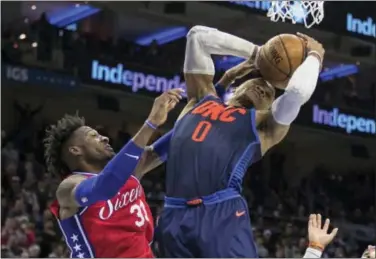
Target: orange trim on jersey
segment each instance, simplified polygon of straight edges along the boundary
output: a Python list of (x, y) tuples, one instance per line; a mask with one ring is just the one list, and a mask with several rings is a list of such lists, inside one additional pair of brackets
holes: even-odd
[(199, 205), (203, 203), (203, 200), (199, 198), (197, 199), (195, 199), (187, 201), (187, 205), (191, 206), (195, 206)]

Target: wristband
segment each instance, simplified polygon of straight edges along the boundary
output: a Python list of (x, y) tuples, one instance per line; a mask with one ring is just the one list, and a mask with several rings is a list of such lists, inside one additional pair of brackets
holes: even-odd
[(146, 120), (145, 123), (147, 125), (151, 128), (155, 130), (157, 130), (158, 127), (152, 123), (148, 120)]
[(316, 242), (309, 242), (309, 243), (308, 247), (318, 250), (323, 251), (325, 247), (321, 244)]

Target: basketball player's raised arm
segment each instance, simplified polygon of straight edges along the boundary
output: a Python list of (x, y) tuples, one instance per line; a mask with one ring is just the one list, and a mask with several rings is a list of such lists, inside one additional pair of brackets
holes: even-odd
[(259, 47), (252, 43), (233, 35), (220, 31), (216, 29), (204, 26), (195, 26), (188, 31), (184, 65), (184, 75), (186, 80), (188, 101), (192, 100), (192, 99), (197, 101), (209, 94), (216, 94), (213, 83), (213, 79), (215, 72), (215, 67), (211, 55), (229, 55), (246, 58), (246, 59), (255, 60), (258, 53)]
[(299, 66), (292, 76), (285, 90), (284, 94), (277, 98), (272, 104), (271, 111), (257, 111), (256, 115), (256, 119), (258, 126), (260, 139), (262, 139), (262, 152), (265, 153), (268, 149), (277, 144), (285, 137), (291, 124), (298, 116), (301, 106), (305, 104), (311, 97), (316, 87), (320, 71), (324, 53), (325, 52), (321, 44), (315, 40), (303, 34), (299, 34), (307, 43), (308, 55), (304, 62)]
[(225, 94), (229, 87), (233, 84), (235, 80), (242, 78), (246, 75), (251, 73), (255, 76), (257, 77), (261, 77), (258, 70), (257, 70), (255, 65), (254, 62), (249, 59), (248, 59), (233, 67), (227, 70), (220, 79), (215, 85), (215, 88), (217, 95), (223, 99), (224, 94)]
[(159, 125), (164, 124), (167, 119), (168, 112), (174, 108), (181, 98), (182, 89), (174, 89), (164, 93), (156, 99), (153, 106), (148, 119), (134, 137), (111, 159), (100, 173), (90, 178), (85, 178), (75, 175), (66, 179), (60, 184), (56, 193), (60, 206), (73, 207), (71, 206), (79, 207), (88, 206), (98, 201), (108, 200), (113, 197), (124, 184), (135, 170), (141, 156), (150, 138)]
[(303, 258), (321, 258), (323, 252), (326, 246), (332, 242), (338, 231), (338, 228), (334, 228), (329, 234), (328, 231), (330, 222), (327, 218), (322, 226), (322, 218), (320, 214), (311, 214), (309, 218), (308, 225), (308, 235), (309, 243), (304, 255)]

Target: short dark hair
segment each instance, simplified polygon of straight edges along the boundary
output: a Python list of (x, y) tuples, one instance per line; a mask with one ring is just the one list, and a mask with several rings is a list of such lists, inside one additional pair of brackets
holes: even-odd
[(45, 153), (44, 154), (46, 162), (48, 172), (56, 174), (63, 177), (71, 173), (69, 168), (67, 164), (63, 161), (62, 156), (62, 148), (65, 142), (70, 138), (74, 131), (81, 127), (85, 125), (85, 119), (77, 114), (73, 115), (66, 114), (55, 125), (51, 125), (49, 129), (46, 130), (46, 136), (44, 140)]

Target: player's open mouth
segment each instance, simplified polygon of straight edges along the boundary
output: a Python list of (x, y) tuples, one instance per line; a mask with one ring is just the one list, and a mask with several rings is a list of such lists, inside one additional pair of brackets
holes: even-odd
[(110, 151), (113, 151), (113, 149), (110, 145), (106, 145), (105, 148), (106, 149)]

